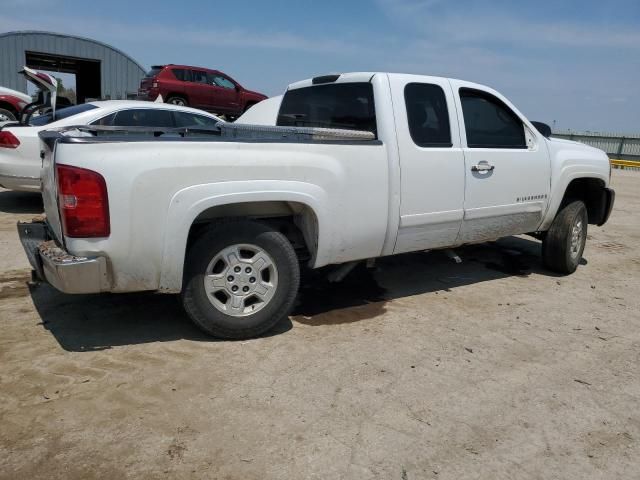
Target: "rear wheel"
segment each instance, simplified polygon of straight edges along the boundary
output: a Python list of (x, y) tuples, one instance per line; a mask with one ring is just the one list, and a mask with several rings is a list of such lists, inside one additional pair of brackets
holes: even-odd
[(166, 103), (180, 106), (188, 106), (188, 103), (186, 99), (182, 97), (178, 96), (171, 96), (167, 99)]
[(295, 251), (285, 236), (266, 225), (251, 221), (227, 221), (214, 225), (206, 230), (195, 242), (188, 253), (185, 265), (185, 282), (182, 296), (184, 308), (196, 325), (207, 333), (217, 337), (239, 339), (255, 337), (269, 330), (289, 314), (299, 287), (299, 267)]
[(0, 122), (9, 121), (13, 121), (17, 120), (16, 114), (8, 109), (0, 108)]
[(542, 257), (544, 266), (549, 269), (558, 273), (569, 274), (574, 272), (581, 261), (586, 242), (588, 218), (586, 207), (582, 201), (573, 201), (562, 208), (554, 220), (543, 241), (542, 248)]

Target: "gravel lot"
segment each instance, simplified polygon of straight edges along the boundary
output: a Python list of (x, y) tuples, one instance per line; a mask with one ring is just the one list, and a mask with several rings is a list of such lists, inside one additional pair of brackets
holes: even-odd
[(196, 331), (182, 312), (177, 297), (150, 294), (66, 296), (45, 285), (28, 286), (29, 270), (13, 225), (42, 211), (38, 196), (0, 190), (0, 479), (178, 478), (259, 479), (559, 479), (607, 479), (640, 478), (640, 259), (640, 172), (614, 171), (613, 185), (619, 196), (610, 222), (602, 228), (591, 226), (583, 264), (572, 277), (556, 277), (539, 268), (539, 242), (523, 236), (457, 250), (464, 262), (458, 265), (438, 251), (384, 259), (375, 270), (358, 269), (341, 284), (329, 286), (320, 276), (307, 277), (294, 317), (265, 338), (240, 342), (215, 342)]

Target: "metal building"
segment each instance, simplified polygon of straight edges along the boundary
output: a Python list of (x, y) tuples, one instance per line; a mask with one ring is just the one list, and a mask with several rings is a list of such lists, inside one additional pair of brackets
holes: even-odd
[(0, 34), (0, 85), (27, 93), (26, 79), (16, 73), (25, 65), (34, 69), (76, 74), (76, 94), (78, 104), (90, 99), (124, 99), (135, 95), (141, 79), (145, 74), (144, 68), (129, 56), (116, 48), (95, 40), (64, 34), (39, 31), (17, 31)]

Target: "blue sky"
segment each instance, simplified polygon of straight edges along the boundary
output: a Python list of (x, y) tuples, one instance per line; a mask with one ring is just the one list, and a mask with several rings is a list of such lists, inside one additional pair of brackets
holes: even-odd
[(391, 71), (450, 76), (487, 84), (507, 95), (530, 119), (556, 123), (558, 128), (640, 133), (640, 0), (527, 1), (421, 0), (315, 0), (211, 1), (183, 0), (170, 2), (146, 1), (0, 0), (0, 31), (38, 29), (85, 36), (101, 40), (123, 50), (146, 67), (153, 64), (182, 63), (206, 66), (226, 71), (245, 86), (272, 95), (282, 92), (288, 83), (322, 73), (350, 71)]

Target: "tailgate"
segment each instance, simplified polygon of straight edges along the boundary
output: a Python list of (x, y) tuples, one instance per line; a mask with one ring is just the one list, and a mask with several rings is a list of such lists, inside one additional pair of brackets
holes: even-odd
[(46, 131), (40, 133), (43, 160), (41, 172), (42, 192), (44, 207), (50, 232), (59, 245), (63, 245), (63, 239), (60, 216), (58, 205), (57, 182), (55, 171), (55, 155), (56, 141), (61, 135), (56, 132)]

